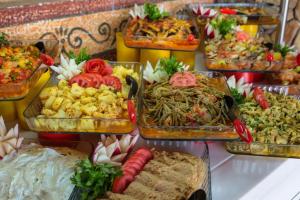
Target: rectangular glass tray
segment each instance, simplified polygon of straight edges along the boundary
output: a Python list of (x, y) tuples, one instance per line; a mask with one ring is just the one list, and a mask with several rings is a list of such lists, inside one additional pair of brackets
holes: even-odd
[[(283, 157), (296, 158), (300, 158), (300, 145), (285, 144), (274, 144), (255, 142), (248, 144), (245, 143), (240, 141), (235, 141), (231, 142), (226, 142), (225, 145), (227, 151), (234, 154), (254, 155), (261, 156), (266, 156)], [(290, 95), (291, 93), (288, 86), (280, 86), (260, 85), (256, 85), (267, 91), (281, 94), (286, 95)], [(298, 95), (292, 95), (292, 96), (300, 101), (300, 94)]]
[(129, 19), (125, 28), (123, 32), (124, 42), (127, 47), (137, 48), (150, 49), (168, 50), (187, 51), (196, 51), (198, 48), (200, 44), (200, 34), (198, 28), (197, 30), (197, 25), (194, 19), (192, 18), (186, 13), (187, 14), (180, 14), (176, 15), (176, 18), (182, 20), (191, 21), (193, 27), (193, 34), (195, 38), (193, 42), (188, 42), (187, 39), (183, 40), (184, 39), (171, 39), (159, 37), (134, 36), (128, 34), (128, 30), (132, 21), (137, 20), (131, 18)]
[[(138, 100), (139, 101), (138, 106), (138, 126), (140, 134), (143, 138), (148, 139), (173, 140), (217, 140), (224, 141), (233, 140), (237, 140), (239, 137), (235, 130), (233, 126), (228, 124), (223, 126), (204, 126), (206, 125), (200, 126), (168, 126), (148, 125), (144, 123), (143, 117), (144, 107), (142, 101), (143, 98), (144, 84), (143, 80), (141, 87)], [(227, 84), (226, 79), (221, 73), (215, 72), (201, 71), (197, 73), (203, 74), (209, 77), (213, 84), (220, 90), (224, 92), (228, 95), (231, 95), (230, 91)], [(238, 110), (234, 111), (238, 114)]]
[[(220, 8), (236, 8), (234, 9), (243, 8), (253, 8), (260, 9), (260, 12), (254, 12), (250, 14), (239, 13), (235, 15), (231, 15), (234, 17), (241, 18), (246, 17), (247, 19), (247, 24), (268, 25), (272, 25), (279, 24), (280, 20), (279, 19), (280, 14), (279, 9), (279, 7), (269, 3), (265, 3), (259, 2), (261, 3), (214, 3), (210, 4), (206, 3), (200, 4), (205, 8), (217, 9)], [(206, 18), (198, 17), (193, 14), (197, 19), (197, 23), (201, 25), (205, 24), (208, 18)], [(188, 4), (187, 7), (191, 13), (194, 8), (198, 8), (199, 4), (198, 3)]]
[[(47, 68), (48, 67), (42, 64), (41, 66), (36, 68), (32, 73), (28, 79), (23, 80), (19, 82), (15, 82), (4, 84), (0, 84), (0, 101), (4, 101), (19, 100), (23, 98), (27, 95), (30, 90), (35, 84), (39, 79), (42, 74), (46, 71)], [(43, 42), (45, 46), (46, 54), (50, 55), (54, 58), (56, 56), (58, 49), (58, 42), (54, 40), (11, 40), (10, 43), (11, 46), (20, 46), (33, 45), (37, 43), (38, 42)]]
[[(24, 111), (24, 116), (29, 129), (37, 132), (68, 133), (72, 134), (75, 133), (96, 133), (119, 134), (127, 134), (132, 132), (136, 127), (128, 118), (117, 118), (113, 119), (103, 118), (59, 118), (39, 117), (42, 107), (42, 103), (38, 94), (34, 99)], [(139, 74), (143, 66), (139, 63), (133, 62), (110, 62), (111, 66), (116, 66), (121, 65), (127, 68), (131, 68)], [(58, 81), (54, 74), (42, 89), (52, 86), (57, 85)], [(68, 126), (65, 125), (68, 124)]]
[[(188, 200), (212, 200), (211, 189), (211, 174), (210, 169), (209, 150), (207, 144), (203, 142), (183, 141), (173, 141), (149, 140), (145, 140), (140, 137), (132, 152), (141, 147), (146, 147), (151, 149), (154, 148), (159, 151), (180, 152), (190, 154), (195, 156), (203, 160), (204, 164), (204, 169), (205, 173), (203, 182), (199, 188), (200, 189), (195, 198), (189, 198)], [(80, 192), (76, 187), (68, 200), (80, 200)]]

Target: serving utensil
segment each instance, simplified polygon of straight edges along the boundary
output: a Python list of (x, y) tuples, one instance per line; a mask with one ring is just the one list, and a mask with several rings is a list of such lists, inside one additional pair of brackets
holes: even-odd
[(234, 108), (235, 104), (234, 105), (234, 100), (231, 96), (225, 95), (224, 98), (225, 104), (226, 104), (228, 108), (227, 113), (229, 118), (233, 123), (234, 127), (236, 131), (239, 135), (242, 141), (246, 142), (246, 143), (250, 144), (253, 140), (252, 136), (248, 128), (247, 128), (245, 123), (240, 119), (236, 115), (233, 108)]
[(135, 124), (136, 122), (136, 113), (134, 101), (131, 99), (136, 96), (138, 89), (138, 85), (135, 79), (132, 77), (128, 75), (126, 77), (126, 82), (130, 87), (129, 93), (128, 94), (127, 105), (128, 115), (131, 122)]

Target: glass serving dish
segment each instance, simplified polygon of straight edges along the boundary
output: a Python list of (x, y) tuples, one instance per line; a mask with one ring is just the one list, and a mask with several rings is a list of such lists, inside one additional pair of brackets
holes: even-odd
[[(203, 166), (204, 178), (202, 183), (199, 187), (200, 190), (197, 191), (197, 195), (195, 195), (195, 198), (189, 198), (188, 200), (212, 200), (211, 191), (211, 177), (210, 168), (209, 151), (208, 147), (205, 142), (182, 141), (171, 141), (149, 140), (145, 140), (140, 137), (132, 152), (141, 147), (146, 147), (151, 149), (154, 148), (159, 151), (180, 152), (190, 154), (195, 156), (202, 160), (204, 164)], [(80, 200), (80, 192), (76, 187), (68, 200)]]
[(191, 25), (191, 32), (194, 36), (193, 40), (188, 40), (188, 36), (186, 39), (180, 39), (161, 37), (153, 37), (133, 35), (131, 28), (136, 24), (135, 22), (141, 19), (134, 19), (130, 18), (123, 32), (123, 36), (125, 45), (129, 47), (137, 48), (150, 49), (171, 50), (184, 51), (194, 51), (199, 48), (200, 42), (199, 36), (200, 36), (195, 20), (191, 18), (188, 14), (178, 14), (177, 16), (176, 14), (176, 19), (184, 20), (189, 22)]
[[(168, 126), (150, 125), (145, 122), (143, 117), (145, 112), (143, 102), (143, 94), (145, 85), (145, 81), (143, 81), (141, 87), (138, 100), (138, 126), (141, 136), (146, 139), (153, 139), (176, 140), (229, 140), (235, 140), (239, 138), (238, 134), (236, 133), (234, 128), (232, 124), (228, 124), (221, 126), (208, 126), (204, 125), (186, 126)], [(226, 79), (221, 73), (215, 72), (211, 72), (204, 71), (200, 72), (196, 72), (205, 75), (210, 78), (211, 84), (221, 91), (223, 91), (227, 95), (231, 96), (231, 94), (227, 84)], [(238, 110), (234, 110), (235, 113), (238, 114)]]
[[(236, 18), (239, 23), (240, 21), (240, 24), (263, 25), (272, 25), (279, 24), (279, 17), (280, 13), (279, 11), (279, 7), (269, 3), (214, 3), (210, 4), (206, 3), (204, 3), (200, 5), (204, 8), (209, 8), (214, 9), (219, 13), (221, 8), (228, 8), (232, 9), (236, 11), (236, 14), (230, 15), (232, 17)], [(206, 24), (207, 20), (211, 19), (209, 17), (201, 16), (197, 16), (193, 13), (194, 16), (196, 16), (197, 22), (200, 25)], [(192, 4), (188, 4), (188, 8), (191, 12), (199, 7), (199, 3), (196, 3)]]
[[(42, 64), (41, 66), (36, 68), (31, 74), (30, 77), (24, 80), (18, 82), (14, 82), (5, 84), (0, 84), (0, 101), (20, 100), (20, 99), (24, 98), (39, 79), (43, 73), (47, 70), (46, 66)], [(53, 57), (53, 58), (57, 55), (58, 51), (58, 42), (54, 40), (11, 40), (10, 42), (10, 46), (18, 47), (19, 46), (33, 45), (39, 42), (43, 42), (45, 47), (45, 53)]]
[[(235, 141), (231, 142), (226, 142), (225, 145), (227, 151), (234, 154), (240, 154), (251, 155), (264, 156), (285, 157), (296, 158), (300, 158), (300, 145), (288, 144), (274, 144), (268, 143), (252, 142), (251, 144), (247, 144), (243, 142), (239, 141)], [(265, 91), (277, 93), (279, 94), (292, 96), (300, 101), (300, 94), (295, 96), (288, 86), (268, 85), (255, 85), (265, 90)]]
[[(282, 57), (278, 60), (267, 61), (266, 55), (260, 55), (257, 54), (258, 49), (253, 52), (242, 59), (238, 59), (241, 53), (243, 55), (251, 51), (247, 50), (243, 50), (239, 52), (232, 51), (237, 47), (225, 39), (221, 39), (227, 46), (222, 46), (222, 42), (218, 44), (220, 45), (213, 50), (209, 50), (211, 46), (215, 46), (217, 43), (212, 40), (206, 40), (203, 45), (203, 53), (204, 65), (206, 69), (218, 72), (234, 75), (238, 73), (244, 73), (253, 74), (250, 76), (262, 76), (262, 74), (268, 74), (280, 73), (285, 67), (285, 58)], [(255, 37), (262, 41), (264, 36), (258, 33), (257, 33)], [(259, 46), (263, 49), (268, 49), (262, 42)], [(247, 48), (257, 48), (257, 44), (251, 44), (253, 45)], [(223, 48), (231, 48), (231, 51), (223, 51)], [(272, 41), (268, 43), (273, 45), (276, 42)], [(270, 53), (274, 54), (273, 49)], [(242, 47), (243, 43), (238, 46)], [(256, 59), (259, 55), (260, 59)], [(232, 44), (233, 46), (229, 45)]]
[[(44, 116), (40, 117), (40, 115), (42, 108), (42, 103), (38, 95), (29, 105), (24, 112), (25, 119), (28, 126), (31, 130), (39, 132), (46, 132), (51, 133), (55, 132), (62, 133), (72, 133), (70, 134), (79, 133), (96, 133), (119, 134), (125, 134), (130, 133), (137, 127), (127, 118), (111, 118), (113, 119), (105, 118), (92, 118), (94, 117), (86, 118), (52, 118)], [(142, 69), (142, 65), (138, 63), (134, 62), (109, 62), (113, 67), (121, 65), (124, 67), (132, 69), (139, 74)], [(43, 88), (57, 85), (58, 81), (54, 75), (51, 78)]]

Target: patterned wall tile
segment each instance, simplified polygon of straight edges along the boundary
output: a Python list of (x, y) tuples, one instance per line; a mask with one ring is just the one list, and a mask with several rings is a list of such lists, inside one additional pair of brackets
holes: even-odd
[[(0, 28), (0, 32), (4, 32), (13, 37), (11, 38), (26, 39), (52, 39), (57, 40), (61, 51), (66, 52), (73, 50), (77, 51), (83, 47), (87, 47), (89, 53), (94, 54), (107, 50), (115, 48), (115, 33), (122, 30), (126, 24), (128, 16), (128, 9), (120, 9), (116, 10), (100, 12), (83, 15), (68, 17), (59, 19), (43, 20), (36, 22)], [(175, 11), (183, 8), (186, 3), (199, 2), (195, 0), (177, 0), (172, 2), (168, 1), (163, 3), (166, 9), (170, 11)]]

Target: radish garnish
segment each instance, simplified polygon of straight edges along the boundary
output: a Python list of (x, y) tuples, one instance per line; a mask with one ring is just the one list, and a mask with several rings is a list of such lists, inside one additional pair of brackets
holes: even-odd
[(138, 139), (138, 135), (135, 135), (135, 136), (127, 134), (128, 135), (123, 135), (120, 140), (115, 136), (109, 136), (101, 135), (101, 140), (98, 144), (94, 152), (93, 158), (93, 162), (96, 164), (101, 163), (110, 163), (116, 165), (121, 165), (127, 155), (132, 151), (133, 147), (137, 141)]

